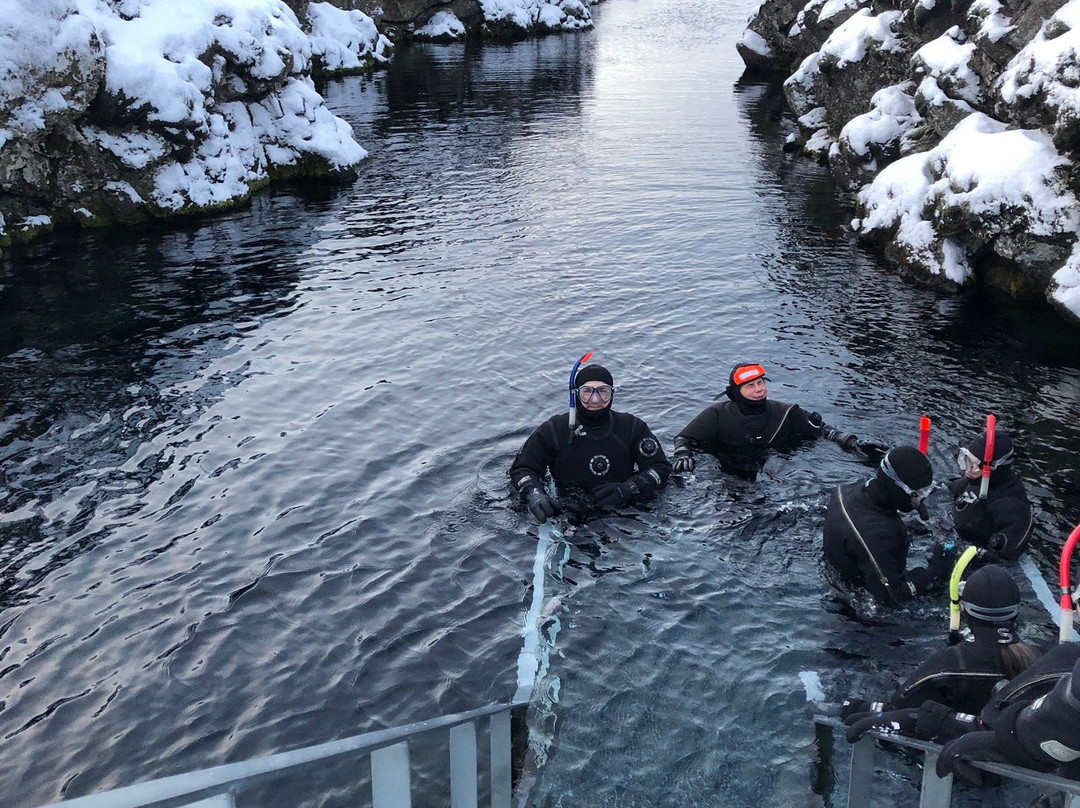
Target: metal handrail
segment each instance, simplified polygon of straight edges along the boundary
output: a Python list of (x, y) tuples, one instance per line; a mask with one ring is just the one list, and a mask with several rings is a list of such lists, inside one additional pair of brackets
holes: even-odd
[[(870, 804), (870, 786), (874, 771), (873, 760), (876, 740), (919, 751), (925, 754), (919, 808), (949, 808), (952, 801), (953, 775), (938, 778), (935, 769), (942, 747), (937, 744), (878, 730), (872, 730), (852, 746), (847, 808), (864, 808)], [(972, 766), (1004, 777), (1051, 790), (1062, 791), (1070, 795), (1065, 808), (1080, 808), (1080, 782), (1007, 764), (987, 761), (969, 761)], [(813, 718), (815, 726), (846, 731), (847, 727), (838, 718), (816, 714)]]
[[(404, 763), (404, 798), (399, 794), (402, 781), (401, 771), (391, 771), (389, 782), (383, 774), (384, 789), (394, 793), (386, 805), (408, 805), (408, 739), (442, 729), (450, 729), (452, 791), (461, 796), (451, 801), (453, 805), (476, 805), (475, 725), (480, 719), (489, 718), (492, 805), (496, 808), (508, 808), (510, 803), (511, 767), (510, 712), (528, 701), (512, 701), (505, 704), (494, 704), (462, 713), (440, 717), (268, 756), (172, 776), (47, 805), (40, 808), (174, 808), (226, 795), (227, 801), (213, 804), (232, 805), (232, 795), (240, 790), (317, 763), (327, 764), (351, 757), (371, 755), (373, 782), (381, 779), (377, 769), (398, 768)], [(455, 775), (472, 760), (473, 787), (455, 785)], [(471, 753), (467, 746), (467, 738), (473, 739)], [(379, 783), (373, 783), (373, 791), (380, 791)], [(382, 803), (376, 795), (375, 808)]]

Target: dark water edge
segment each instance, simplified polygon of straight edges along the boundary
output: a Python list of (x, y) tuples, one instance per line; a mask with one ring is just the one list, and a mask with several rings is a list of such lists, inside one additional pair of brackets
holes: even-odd
[[(0, 795), (19, 808), (504, 700), (511, 693), (536, 532), (505, 490), (505, 467), (532, 427), (562, 406), (568, 364), (590, 347), (617, 374), (618, 405), (644, 416), (665, 442), (723, 387), (732, 361), (757, 356), (769, 366), (774, 398), (799, 401), (866, 438), (914, 440), (920, 413), (934, 416), (931, 458), (943, 478), (954, 468), (955, 447), (991, 410), (1014, 430), (1039, 523), (1031, 555), (1049, 581), (1060, 544), (1080, 513), (1075, 460), (1080, 443), (1080, 365), (1073, 336), (1040, 313), (913, 286), (856, 246), (845, 229), (851, 202), (821, 167), (780, 151), (790, 121), (767, 85), (743, 80), (732, 45), (750, 8), (614, 0), (597, 9), (597, 31), (502, 47), (412, 47), (386, 73), (328, 84), (328, 100), (372, 154), (355, 186), (325, 189), (283, 184), (222, 217), (170, 227), (69, 235), (6, 254), (0, 278)], [(754, 485), (731, 481), (710, 463), (648, 507), (594, 524), (551, 578), (547, 614), (557, 647), (531, 716), (547, 756), (528, 799), (532, 805), (690, 805), (811, 804), (812, 736), (800, 673), (817, 672), (829, 697), (884, 690), (941, 641), (945, 604), (932, 602), (865, 624), (830, 609), (819, 567), (821, 521), (829, 487), (865, 475), (864, 469), (825, 444), (774, 458)], [(902, 804), (913, 795), (912, 766), (900, 764), (886, 793)], [(1025, 604), (1028, 638), (1053, 641), (1045, 610)], [(327, 806), (348, 803), (352, 790), (331, 772)], [(950, 530), (937, 508), (930, 529)]]

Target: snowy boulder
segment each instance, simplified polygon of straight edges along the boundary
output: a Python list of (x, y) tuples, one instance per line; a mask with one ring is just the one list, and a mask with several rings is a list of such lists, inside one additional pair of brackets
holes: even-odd
[(347, 124), (329, 112), (309, 76), (315, 59), (327, 69), (345, 70), (385, 59), (389, 44), (361, 12), (345, 12), (322, 3), (310, 5), (309, 32), (282, 0), (132, 0), (114, 5), (89, 0), (39, 0), (33, 10), (0, 6), (0, 91), (0, 218), (0, 244), (57, 224), (93, 225), (174, 215), (236, 204), (273, 178), (288, 176), (349, 176), (366, 155)]
[[(784, 143), (828, 164), (840, 183), (857, 192), (855, 227), (860, 237), (906, 271), (949, 285), (970, 283), (974, 277), (1019, 299), (1042, 295), (1080, 321), (1080, 258), (1073, 252), (1080, 236), (1080, 173), (1075, 165), (1080, 149), (1080, 0), (876, 0), (853, 5), (854, 0), (806, 0), (795, 9), (781, 0), (765, 0), (749, 22), (739, 50), (748, 66), (788, 73), (783, 90), (800, 132)], [(817, 45), (833, 20), (843, 20)]]
[(311, 47), (312, 73), (317, 76), (337, 75), (361, 72), (388, 62), (393, 52), (393, 46), (389, 39), (378, 31), (373, 19), (360, 11), (340, 9), (328, 2), (312, 2), (306, 7), (306, 12), (300, 19), (306, 19)]
[[(809, 134), (806, 150), (818, 153), (832, 145), (846, 123), (869, 109), (871, 99), (883, 80), (888, 84), (899, 83), (907, 73), (908, 59), (904, 46), (894, 30), (902, 15), (897, 10), (874, 16), (868, 9), (861, 9), (836, 28), (818, 51), (808, 56), (784, 83), (784, 92), (790, 106), (799, 118), (800, 128)], [(823, 110), (824, 114), (809, 120), (805, 116), (815, 110)]]
[(870, 111), (852, 119), (844, 126), (829, 156), (829, 163), (838, 179), (849, 189), (856, 189), (873, 180), (879, 171), (892, 162), (915, 151), (912, 134), (922, 122), (912, 96), (913, 88), (910, 81), (879, 90), (872, 98)]
[(480, 0), (484, 16), (483, 32), (486, 36), (498, 39), (518, 39), (526, 35), (550, 33), (588, 28), (592, 27), (591, 13), (586, 5), (578, 0), (558, 0), (554, 3), (543, 0)]
[(54, 165), (47, 142), (51, 132), (68, 130), (86, 112), (104, 80), (105, 70), (104, 44), (90, 20), (76, 13), (72, 3), (53, 0), (44, 4), (45, 15), (20, 14), (7, 21), (7, 25), (0, 29), (0, 218), (0, 244), (8, 231), (32, 233), (51, 224), (42, 203), (49, 195), (53, 181)]
[(1021, 295), (1035, 288), (1050, 295), (1049, 278), (1063, 265), (1075, 246), (1080, 222), (1080, 206), (1067, 181), (1073, 164), (1058, 153), (1047, 133), (1036, 130), (1015, 130), (978, 112), (961, 122), (934, 150), (905, 157), (883, 170), (857, 197), (858, 218), (852, 224), (862, 238), (876, 243), (908, 270), (945, 278), (959, 285), (970, 281), (976, 258), (999, 276), (997, 284)]
[(1057, 147), (1064, 151), (1080, 154), (1080, 10), (1080, 1), (1073, 0), (1051, 17), (1034, 38), (1014, 59), (1001, 76), (999, 83), (999, 114), (1027, 125), (1045, 128), (1050, 132)]
[(932, 222), (922, 215), (932, 181), (928, 168), (928, 154), (917, 153), (893, 162), (879, 173), (873, 182), (859, 191), (856, 208), (861, 217), (852, 221), (852, 225), (862, 240), (874, 243), (905, 272), (916, 275), (940, 276), (959, 284), (967, 281), (972, 272), (962, 250), (956, 242), (935, 232)]
[(957, 25), (942, 35), (921, 47), (911, 58), (911, 75), (920, 82), (913, 98), (920, 115), (939, 140), (945, 136), (961, 121), (977, 110), (987, 110), (990, 105), (982, 88), (979, 77), (972, 69), (970, 64), (975, 48)]
[(1075, 312), (1080, 312), (1080, 244), (1078, 244), (1062, 268), (1054, 274), (1049, 290), (1049, 296), (1050, 302), (1067, 316), (1076, 316)]
[(433, 15), (429, 21), (415, 32), (415, 36), (420, 39), (436, 42), (450, 42), (463, 39), (466, 34), (466, 25), (455, 15), (450, 11), (440, 10)]
[(977, 48), (973, 66), (983, 79), (995, 77), (1027, 46), (1042, 28), (1045, 21), (1054, 15), (1068, 0), (1029, 0), (1008, 2), (1001, 0), (974, 0), (967, 11), (963, 25)]
[[(765, 0), (752, 16), (736, 47), (745, 64), (752, 69), (790, 74), (807, 55), (817, 48), (837, 26), (851, 14), (833, 13), (832, 5), (823, 15), (822, 8), (826, 3), (816, 0), (806, 7), (800, 0)], [(857, 3), (852, 2), (851, 13), (857, 8)]]
[(373, 18), (380, 29), (391, 29), (403, 37), (438, 42), (451, 42), (473, 34), (495, 40), (520, 40), (530, 37), (591, 28), (592, 22), (589, 0), (337, 0), (336, 0), (334, 4), (343, 4), (359, 9)]
[(807, 54), (819, 50), (832, 35), (834, 31), (852, 16), (864, 8), (870, 13), (871, 4), (866, 0), (810, 0), (799, 12), (787, 33), (794, 47), (800, 52)]

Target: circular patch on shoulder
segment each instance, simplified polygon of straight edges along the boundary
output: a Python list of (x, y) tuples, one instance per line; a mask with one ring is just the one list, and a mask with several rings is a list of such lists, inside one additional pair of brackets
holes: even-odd
[(652, 457), (658, 452), (659, 448), (658, 442), (652, 436), (645, 436), (639, 443), (638, 448), (642, 456), (647, 457)]
[(596, 476), (604, 477), (611, 468), (610, 461), (604, 454), (597, 454), (592, 457), (589, 462), (589, 471)]

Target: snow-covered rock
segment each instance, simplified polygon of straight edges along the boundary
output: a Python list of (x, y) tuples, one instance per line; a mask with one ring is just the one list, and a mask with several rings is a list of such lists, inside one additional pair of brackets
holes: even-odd
[(748, 25), (739, 48), (749, 69), (767, 69), (785, 76), (784, 92), (800, 129), (799, 138), (789, 139), (815, 158), (827, 161), (839, 181), (857, 193), (855, 231), (907, 271), (948, 284), (965, 285), (977, 277), (1018, 297), (1039, 294), (1080, 320), (1080, 78), (1080, 0), (976, 0), (950, 4), (939, 0), (879, 0), (871, 5), (849, 0), (811, 0), (794, 9), (790, 0), (765, 0)]
[(63, 224), (91, 226), (184, 214), (234, 205), (274, 178), (293, 176), (350, 177), (366, 154), (348, 124), (329, 112), (314, 82), (319, 77), (368, 70), (386, 63), (393, 54), (391, 40), (379, 30), (380, 23), (408, 35), (439, 41), (461, 40), (470, 30), (508, 39), (591, 27), (590, 9), (584, 0), (337, 0), (0, 0), (0, 246)]
[(328, 111), (309, 74), (315, 61), (325, 70), (358, 69), (387, 58), (390, 44), (361, 12), (345, 12), (321, 2), (310, 5), (309, 31), (282, 0), (126, 0), (116, 3), (82, 0), (7, 0), (0, 9), (0, 217), (0, 243), (64, 222), (90, 225), (172, 215), (236, 204), (273, 177), (299, 175), (348, 176), (366, 155), (348, 125)]

